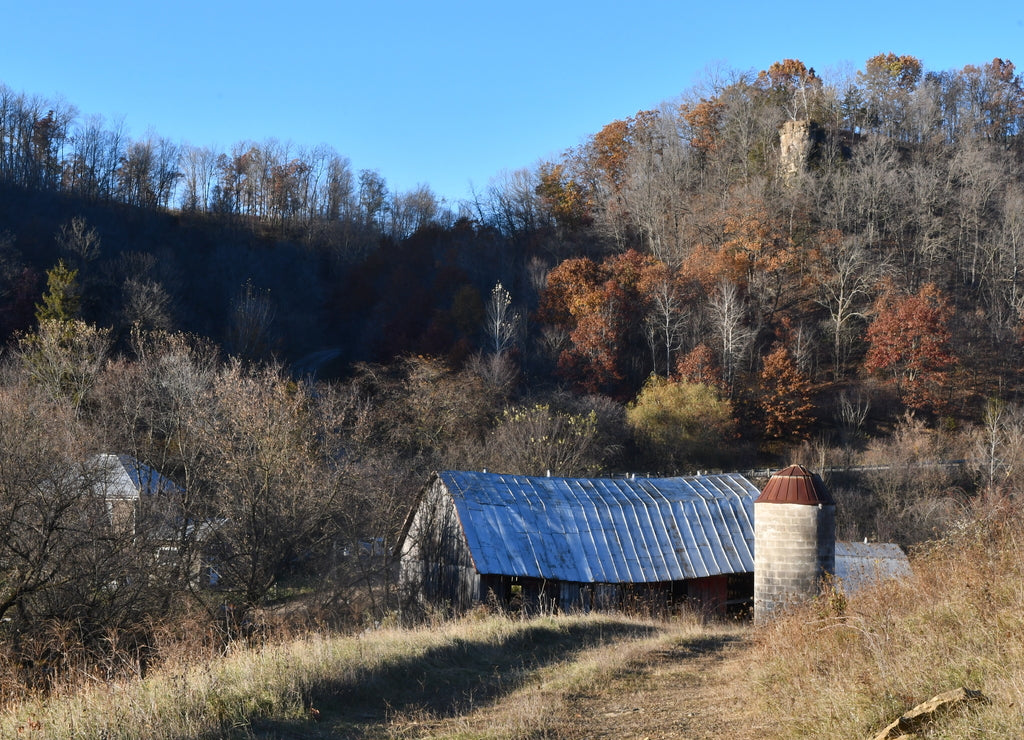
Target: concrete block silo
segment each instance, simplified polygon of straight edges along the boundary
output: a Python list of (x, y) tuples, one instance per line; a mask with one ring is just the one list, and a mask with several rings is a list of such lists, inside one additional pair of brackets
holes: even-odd
[(827, 487), (819, 476), (795, 464), (773, 475), (754, 504), (755, 553), (754, 602), (754, 623), (763, 624), (774, 611), (816, 595), (826, 574), (834, 573), (835, 566), (835, 503)]

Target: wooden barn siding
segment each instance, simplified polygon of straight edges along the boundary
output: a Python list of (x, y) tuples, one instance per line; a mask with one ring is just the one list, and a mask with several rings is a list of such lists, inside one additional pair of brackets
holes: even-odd
[(424, 493), (411, 523), (403, 545), (400, 573), (401, 586), (422, 601), (459, 611), (467, 609), (481, 600), (480, 581), (465, 540), (453, 501), (440, 480), (434, 480)]

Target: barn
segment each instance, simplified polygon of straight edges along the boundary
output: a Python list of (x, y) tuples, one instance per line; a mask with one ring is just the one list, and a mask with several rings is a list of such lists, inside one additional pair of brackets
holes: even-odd
[(459, 611), (481, 602), (534, 609), (600, 609), (629, 608), (633, 602), (672, 609), (685, 602), (698, 602), (715, 613), (748, 606), (753, 592), (753, 504), (760, 491), (739, 473), (665, 478), (613, 478), (597, 479), (521, 476), (449, 470), (435, 473), (419, 493), (402, 530), (399, 544), (401, 585), (425, 601)]
[(900, 577), (910, 572), (905, 554), (896, 545), (834, 542), (834, 501), (820, 477), (797, 465), (775, 472), (761, 493), (745, 476), (735, 473), (663, 478), (583, 478), (537, 477), (449, 470), (433, 474), (419, 492), (402, 529), (398, 545), (401, 584), (406, 593), (421, 602), (458, 612), (484, 602), (527, 611), (613, 609), (673, 610), (685, 604), (716, 614), (756, 612), (762, 622), (774, 611), (815, 594), (826, 574), (836, 574), (847, 593), (886, 577)]

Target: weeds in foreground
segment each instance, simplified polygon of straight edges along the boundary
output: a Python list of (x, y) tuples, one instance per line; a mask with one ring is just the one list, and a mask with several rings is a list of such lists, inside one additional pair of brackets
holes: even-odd
[(907, 710), (937, 694), (959, 686), (982, 690), (990, 702), (944, 719), (936, 737), (1024, 737), (1024, 553), (1020, 519), (1016, 517), (964, 524), (957, 532), (917, 550), (912, 559), (914, 575), (901, 583), (889, 582), (839, 603), (820, 601), (779, 620), (758, 634), (756, 646), (745, 656), (754, 679), (759, 710), (787, 727), (787, 737), (868, 737)]
[(166, 665), (146, 679), (89, 686), (63, 697), (24, 701), (7, 709), (0, 718), (0, 736), (52, 738), (180, 738), (316, 736), (383, 737), (395, 721), (414, 716), (437, 718), (458, 716), (494, 702), (524, 687), (538, 671), (563, 663), (584, 650), (651, 636), (660, 630), (656, 623), (596, 615), (590, 616), (514, 620), (498, 616), (470, 619), (413, 629), (382, 629), (346, 636), (311, 633), (283, 644), (266, 644), (229, 653), (219, 660)]

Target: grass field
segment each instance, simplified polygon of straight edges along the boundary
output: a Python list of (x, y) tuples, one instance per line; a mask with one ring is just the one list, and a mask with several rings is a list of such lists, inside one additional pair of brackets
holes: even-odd
[(696, 645), (717, 644), (697, 619), (658, 622), (597, 615), (520, 620), (491, 615), (411, 629), (381, 629), (350, 636), (310, 634), (290, 642), (245, 649), (201, 665), (165, 666), (144, 681), (86, 687), (59, 698), (27, 702), (8, 709), (0, 720), (1, 737), (92, 738), (255, 738), (339, 737), (362, 738), (415, 737), (427, 726), (449, 737), (532, 737), (554, 718), (567, 697), (601, 690), (606, 671), (616, 668), (628, 653), (691, 639)]
[(1017, 517), (1002, 517), (965, 527), (956, 534), (913, 555), (914, 577), (846, 598), (826, 596), (760, 630), (745, 623), (707, 623), (690, 614), (664, 621), (609, 615), (552, 616), (527, 620), (482, 612), (413, 629), (383, 628), (350, 635), (311, 633), (287, 641), (237, 648), (221, 658), (163, 665), (144, 680), (97, 684), (8, 706), (0, 717), (0, 737), (101, 739), (138, 738), (722, 738), (867, 738), (907, 709), (943, 691), (962, 685), (985, 692), (987, 702), (942, 718), (922, 737), (1024, 737), (1024, 537)]

